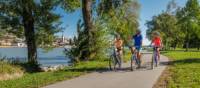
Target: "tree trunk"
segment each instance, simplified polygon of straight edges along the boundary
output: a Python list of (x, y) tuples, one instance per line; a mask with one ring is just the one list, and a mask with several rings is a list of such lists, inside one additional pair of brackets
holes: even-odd
[(87, 40), (86, 40), (88, 44), (87, 45), (87, 50), (85, 51), (86, 53), (85, 52), (86, 56), (85, 55), (86, 59), (90, 59), (89, 58), (91, 54), (91, 50), (90, 47), (92, 47), (92, 7), (91, 9), (92, 5), (92, 0), (82, 0), (82, 5), (83, 5), (82, 9), (83, 19), (84, 20), (85, 30), (88, 36), (87, 35)]
[(186, 52), (187, 52), (189, 47), (189, 43), (187, 41), (186, 43)]
[(187, 27), (186, 34), (186, 52), (188, 52), (189, 44), (190, 37), (189, 36), (189, 31)]
[(38, 64), (37, 63), (37, 49), (35, 36), (34, 23), (34, 19), (32, 15), (32, 11), (30, 10), (26, 10), (28, 9), (24, 8), (23, 17), (23, 21), (24, 31), (25, 35), (24, 33), (26, 40), (28, 55), (28, 63), (30, 63), (34, 65)]

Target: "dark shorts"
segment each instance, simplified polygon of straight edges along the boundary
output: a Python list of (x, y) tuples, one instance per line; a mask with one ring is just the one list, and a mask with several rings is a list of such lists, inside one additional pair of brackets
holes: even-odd
[(140, 46), (135, 46), (136, 49), (139, 53), (142, 49), (142, 47)]
[(153, 47), (153, 50), (156, 50), (161, 47)]
[(122, 48), (120, 46), (118, 49), (117, 47), (117, 52), (123, 51), (122, 50)]

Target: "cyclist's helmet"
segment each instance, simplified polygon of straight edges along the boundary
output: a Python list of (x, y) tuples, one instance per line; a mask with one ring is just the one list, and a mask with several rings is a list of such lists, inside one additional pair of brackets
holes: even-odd
[(116, 34), (116, 38), (119, 39), (122, 37), (118, 34)]
[(137, 34), (141, 34), (141, 30), (137, 29), (136, 32)]
[(160, 36), (160, 33), (158, 31), (154, 31), (153, 34), (153, 35)]

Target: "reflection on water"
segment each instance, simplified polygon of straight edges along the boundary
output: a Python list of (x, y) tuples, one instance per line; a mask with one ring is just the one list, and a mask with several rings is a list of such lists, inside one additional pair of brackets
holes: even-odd
[[(46, 52), (42, 49), (40, 48), (36, 51), (38, 51), (38, 60), (39, 64), (41, 64), (43, 66), (47, 66), (62, 65), (67, 65), (67, 64), (70, 60), (70, 59), (66, 57), (63, 51), (64, 51), (64, 48), (53, 48), (55, 49), (48, 51), (50, 52)], [(18, 61), (27, 61), (27, 49), (25, 48), (0, 48), (0, 55), (1, 57), (5, 57), (10, 59), (14, 59), (13, 58), (20, 60)]]

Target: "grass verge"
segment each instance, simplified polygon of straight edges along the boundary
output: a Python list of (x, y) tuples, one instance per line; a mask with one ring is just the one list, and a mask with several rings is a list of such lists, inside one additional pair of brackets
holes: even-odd
[(200, 52), (192, 52), (174, 51), (170, 51), (168, 52), (164, 52), (163, 54), (169, 57), (171, 60), (169, 68), (164, 72), (161, 78), (158, 83), (161, 83), (162, 85), (155, 87), (158, 88), (200, 88)]

